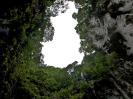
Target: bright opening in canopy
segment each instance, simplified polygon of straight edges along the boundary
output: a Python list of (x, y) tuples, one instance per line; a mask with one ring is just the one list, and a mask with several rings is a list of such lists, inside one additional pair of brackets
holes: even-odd
[(64, 13), (59, 13), (59, 15), (55, 17), (51, 17), (51, 22), (55, 30), (53, 40), (50, 42), (43, 43), (42, 53), (44, 56), (44, 63), (50, 66), (58, 67), (61, 68), (65, 67), (70, 64), (74, 62), (74, 61), (78, 61), (78, 63), (81, 63), (83, 58), (84, 54), (79, 52), (80, 44), (80, 39), (78, 34), (77, 34), (75, 29), (74, 29), (77, 24), (77, 21), (71, 17), (73, 16), (72, 15), (75, 11), (77, 14), (78, 10), (75, 7), (74, 2), (69, 1), (68, 3), (69, 9)]

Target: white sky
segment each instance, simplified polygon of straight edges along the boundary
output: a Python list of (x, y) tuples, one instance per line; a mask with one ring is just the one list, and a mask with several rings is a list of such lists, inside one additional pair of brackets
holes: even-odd
[(59, 15), (55, 17), (51, 17), (51, 21), (55, 30), (54, 36), (52, 41), (44, 43), (41, 44), (43, 44), (42, 53), (44, 56), (44, 63), (50, 66), (58, 67), (62, 68), (67, 66), (69, 64), (73, 63), (74, 61), (78, 61), (80, 64), (83, 58), (84, 54), (79, 52), (80, 43), (80, 39), (78, 34), (77, 34), (75, 29), (74, 29), (77, 24), (77, 21), (72, 18), (72, 14), (75, 12), (79, 12), (78, 11), (75, 7), (74, 2), (70, 2), (69, 0), (69, 9), (64, 13), (59, 13)]

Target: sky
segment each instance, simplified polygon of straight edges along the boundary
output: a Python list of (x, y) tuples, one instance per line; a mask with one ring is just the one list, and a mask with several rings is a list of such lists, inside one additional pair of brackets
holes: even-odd
[(59, 15), (55, 17), (51, 17), (51, 22), (55, 30), (53, 40), (49, 42), (41, 43), (43, 44), (42, 53), (44, 56), (44, 64), (48, 64), (47, 65), (61, 68), (65, 67), (70, 64), (74, 62), (74, 61), (78, 61), (79, 65), (81, 63), (83, 58), (84, 54), (79, 52), (80, 44), (80, 39), (78, 34), (77, 34), (75, 29), (74, 29), (77, 24), (77, 21), (71, 17), (74, 12), (78, 12), (78, 11), (75, 7), (74, 2), (69, 1), (68, 3), (69, 9), (64, 13), (59, 13)]

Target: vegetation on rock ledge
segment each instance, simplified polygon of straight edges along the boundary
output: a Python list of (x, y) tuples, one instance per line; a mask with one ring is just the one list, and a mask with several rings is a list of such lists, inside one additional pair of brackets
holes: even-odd
[[(73, 17), (77, 19), (78, 23), (76, 27), (77, 32), (80, 36), (81, 42), (81, 46), (80, 51), (84, 52), (85, 54), (82, 64), (79, 65), (75, 62), (62, 69), (58, 68), (55, 68), (51, 66), (47, 67), (43, 64), (42, 58), (41, 51), (42, 46), (40, 42), (42, 42), (45, 36), (46, 41), (51, 40), (53, 35), (54, 30), (50, 22), (50, 15), (54, 16), (59, 13), (46, 12), (50, 10), (48, 9), (46, 10), (47, 7), (54, 4), (54, 0), (15, 0), (11, 1), (9, 0), (5, 0), (0, 3), (0, 44), (0, 75), (1, 73), (0, 82), (0, 99), (121, 99), (133, 99), (133, 69), (132, 54), (129, 55), (128, 52), (133, 47), (129, 48), (129, 43), (125, 36), (124, 31), (120, 30), (122, 26), (119, 25), (119, 21), (128, 27), (128, 23), (133, 24), (132, 17), (131, 19), (132, 9), (126, 7), (131, 5), (129, 3), (133, 4), (132, 0), (115, 0), (75, 0), (75, 5), (79, 10), (78, 14), (74, 14)], [(63, 4), (62, 0), (61, 3), (57, 2), (55, 7), (58, 8)], [(50, 38), (48, 33), (51, 33)], [(126, 24), (124, 23), (126, 19)], [(123, 20), (121, 19), (126, 18)], [(91, 52), (96, 51), (93, 53)]]

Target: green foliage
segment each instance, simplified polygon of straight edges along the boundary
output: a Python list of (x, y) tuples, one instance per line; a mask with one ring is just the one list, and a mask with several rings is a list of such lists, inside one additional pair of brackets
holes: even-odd
[[(19, 68), (21, 70), (16, 70), (17, 73), (18, 71), (18, 77), (15, 72), (15, 75), (17, 79), (20, 79), (16, 82), (19, 83), (19, 89), (16, 89), (16, 92), (22, 91), (23, 93), (26, 92), (25, 95), (25, 97), (29, 96), (30, 98), (35, 97), (38, 99), (49, 99), (53, 98), (64, 99), (82, 99), (85, 94), (85, 90), (87, 90), (87, 88), (94, 88), (94, 82), (100, 79), (105, 75), (106, 75), (113, 63), (111, 62), (114, 62), (113, 57), (114, 55), (115, 57), (115, 53), (111, 54), (107, 56), (105, 54), (101, 53), (96, 53), (93, 55), (88, 56), (87, 55), (86, 60), (91, 60), (89, 61), (84, 62), (81, 66), (73, 66), (75, 69), (75, 73), (70, 75), (69, 73), (68, 75), (67, 69), (71, 69), (71, 67), (65, 69), (61, 69), (52, 67), (35, 67), (33, 62), (33, 66), (26, 67), (28, 66), (26, 64), (24, 67), (24, 63), (21, 69)], [(107, 61), (106, 62), (106, 57), (111, 58)], [(81, 73), (83, 73), (83, 75), (81, 78)], [(20, 93), (20, 96), (14, 96), (16, 97), (20, 97), (21, 95)], [(32, 64), (28, 62), (30, 66)], [(72, 65), (78, 65), (76, 64), (72, 63), (74, 64)]]
[[(67, 72), (57, 68), (58, 69), (51, 67), (39, 67), (41, 68), (31, 66), (28, 70), (29, 71), (25, 72), (26, 75), (21, 76), (21, 77), (20, 79), (20, 74), (18, 77), (20, 85), (19, 87), (21, 87), (17, 92), (21, 91), (22, 90), (26, 91), (28, 96), (35, 97), (38, 99), (42, 97), (48, 97), (52, 94), (50, 93), (54, 93), (57, 94), (55, 93), (61, 89), (59, 88), (64, 88), (68, 86), (70, 83), (70, 79)], [(65, 75), (60, 75), (60, 74), (64, 74)], [(16, 97), (18, 97), (17, 95)]]
[[(0, 53), (1, 63), (0, 69), (1, 79), (0, 85), (4, 86), (0, 88), (0, 98), (3, 99), (9, 99), (15, 96), (12, 96), (13, 93), (16, 86), (20, 87), (17, 84), (19, 79), (23, 82), (23, 79), (26, 79), (26, 77), (31, 68), (34, 67), (41, 65), (41, 61), (40, 58), (42, 57), (40, 53), (42, 45), (40, 43), (43, 39), (43, 31), (38, 31), (38, 28), (44, 29), (46, 24), (44, 24), (44, 18), (45, 14), (46, 6), (50, 6), (54, 1), (55, 0), (42, 0), (44, 1), (36, 0), (22, 0), (24, 1), (18, 0), (20, 1), (15, 0), (11, 1), (10, 0), (7, 0), (0, 2), (0, 7), (1, 5), (0, 11), (1, 15), (0, 16), (0, 40)], [(27, 90), (29, 85), (23, 83), (25, 89)], [(30, 84), (32, 88), (31, 91), (33, 90), (35, 86), (34, 84)], [(49, 20), (47, 20), (47, 23), (49, 23)], [(34, 94), (34, 91), (30, 93)]]
[(96, 53), (93, 55), (88, 56), (87, 58), (88, 58), (87, 62), (84, 63), (82, 68), (82, 72), (86, 74), (85, 75), (91, 79), (88, 80), (92, 79), (95, 80), (93, 79), (97, 79), (101, 77), (102, 77), (102, 75), (106, 74), (110, 71), (111, 67), (112, 69), (116, 60), (117, 60), (116, 55), (115, 53), (114, 53), (107, 55), (100, 52)]
[[(43, 41), (43, 36), (44, 36), (43, 29), (48, 29), (50, 32), (53, 32), (53, 28), (52, 28), (49, 17), (51, 16), (48, 13), (45, 12), (47, 6), (49, 6), (53, 4), (54, 0), (27, 0), (19, 1), (17, 0), (10, 1), (10, 0), (3, 1), (3, 4), (7, 4), (8, 5), (8, 7), (4, 7), (2, 6), (2, 3), (0, 3), (2, 10), (0, 9), (1, 15), (0, 15), (0, 24), (3, 26), (0, 26), (0, 29), (5, 29), (6, 32), (3, 33), (1, 30), (0, 30), (0, 62), (1, 66), (0, 66), (0, 74), (1, 74), (1, 77), (0, 80), (1, 80), (0, 85), (3, 85), (0, 87), (0, 99), (86, 99), (86, 97), (91, 97), (89, 99), (96, 99), (96, 98), (100, 98), (95, 96), (95, 94), (98, 94), (95, 92), (101, 88), (102, 89), (102, 86), (101, 87), (96, 88), (97, 86), (95, 85), (100, 84), (98, 82), (103, 81), (103, 79), (107, 79), (108, 80), (110, 77), (110, 72), (115, 71), (116, 72), (118, 70), (119, 66), (117, 66), (117, 63), (119, 61), (119, 58), (116, 52), (113, 52), (109, 54), (95, 48), (94, 44), (92, 43), (92, 40), (88, 37), (88, 32), (91, 35), (91, 33), (89, 31), (92, 28), (88, 28), (89, 23), (88, 22), (89, 20), (88, 20), (93, 9), (94, 10), (94, 7), (98, 6), (99, 2), (101, 2), (101, 0), (75, 0), (75, 2), (81, 4), (83, 7), (79, 9), (79, 13), (78, 14), (73, 14), (73, 17), (77, 19), (79, 23), (78, 24), (76, 28), (77, 32), (78, 32), (82, 41), (81, 41), (81, 48), (80, 49), (81, 51), (85, 52), (85, 57), (84, 57), (82, 64), (78, 65), (77, 62), (74, 62), (66, 67), (66, 68), (60, 69), (60, 68), (55, 68), (51, 66), (46, 67), (41, 60), (42, 54), (41, 53), (42, 46), (41, 43), (39, 43)], [(119, 75), (115, 77), (124, 78), (125, 79), (126, 76), (125, 77), (123, 75)], [(74, 71), (70, 73), (68, 73), (69, 70), (73, 69)], [(90, 7), (88, 7), (90, 4), (93, 4), (93, 8)], [(9, 31), (6, 31), (6, 29), (5, 28), (9, 28)], [(52, 30), (51, 31), (49, 30), (49, 26)], [(94, 50), (97, 51), (94, 53), (91, 52), (94, 51)], [(95, 96), (95, 98), (92, 98), (92, 95)], [(127, 71), (129, 71), (130, 72), (129, 68)], [(129, 81), (132, 82), (132, 80)], [(90, 55), (88, 53), (90, 53)]]
[(85, 95), (83, 93), (80, 93), (76, 94), (70, 97), (70, 99), (83, 99), (83, 95)]

